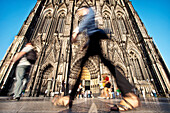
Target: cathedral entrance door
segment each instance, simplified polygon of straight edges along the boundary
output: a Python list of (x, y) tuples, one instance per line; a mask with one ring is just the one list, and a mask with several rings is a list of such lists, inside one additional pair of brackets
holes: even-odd
[(81, 80), (83, 81), (83, 85), (85, 89), (85, 91), (88, 90), (90, 90), (90, 80), (91, 76), (90, 78), (90, 73), (88, 69), (89, 68), (83, 67), (82, 76)]
[(90, 90), (90, 80), (85, 80), (85, 90)]

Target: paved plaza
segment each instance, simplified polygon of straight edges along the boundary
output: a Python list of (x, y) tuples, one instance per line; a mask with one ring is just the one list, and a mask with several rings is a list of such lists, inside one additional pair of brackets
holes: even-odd
[[(8, 97), (0, 97), (0, 113), (76, 113), (80, 112), (89, 113), (109, 113), (110, 111), (110, 108), (112, 105), (120, 102), (120, 99), (105, 99), (91, 98), (75, 99), (74, 103), (73, 104), (72, 111), (71, 109), (70, 111), (68, 107), (54, 106), (51, 102), (52, 98), (46, 97), (23, 97), (18, 101), (11, 100), (7, 100)], [(143, 100), (142, 98), (141, 100), (142, 106), (134, 110), (123, 112), (126, 113), (170, 113), (170, 98), (150, 98)], [(112, 113), (120, 113), (118, 112), (110, 112)]]

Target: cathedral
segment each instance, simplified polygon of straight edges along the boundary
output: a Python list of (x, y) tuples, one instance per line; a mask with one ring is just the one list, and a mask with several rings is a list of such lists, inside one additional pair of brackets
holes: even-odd
[[(92, 7), (96, 15), (96, 25), (107, 33), (109, 40), (101, 40), (101, 44), (105, 58), (109, 59), (115, 66), (136, 88), (140, 94), (144, 91), (148, 97), (154, 89), (159, 96), (165, 96), (169, 95), (170, 88), (169, 75), (169, 71), (158, 49), (154, 43), (153, 38), (149, 36), (145, 27), (138, 14), (134, 8), (131, 1), (127, 0), (37, 0), (36, 4), (24, 22), (18, 34), (16, 35), (14, 40), (8, 49), (3, 59), (0, 63), (0, 95), (7, 95), (15, 82), (15, 65), (9, 65), (9, 61), (13, 58), (15, 54), (21, 50), (27, 42), (32, 41), (38, 56), (35, 65), (32, 66), (29, 76), (29, 80), (25, 89), (25, 96), (42, 96), (48, 88), (49, 91), (48, 96), (52, 96), (61, 92), (62, 82), (64, 80), (69, 91), (74, 85), (80, 70), (80, 62), (86, 50), (81, 51), (82, 46), (88, 39), (88, 38), (85, 32), (80, 34), (76, 43), (70, 43), (70, 35), (81, 19), (75, 14), (76, 10), (84, 6)], [(81, 80), (82, 86), (84, 91), (89, 90), (95, 95), (100, 94), (100, 89), (99, 84), (102, 79), (101, 74), (107, 74), (111, 83), (116, 91), (117, 87), (114, 78), (101, 61), (97, 55), (89, 58), (84, 67)]]

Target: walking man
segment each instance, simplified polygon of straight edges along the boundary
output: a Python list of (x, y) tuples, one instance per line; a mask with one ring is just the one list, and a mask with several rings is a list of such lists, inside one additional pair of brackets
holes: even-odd
[(19, 102), (21, 94), (21, 93), (24, 86), (23, 85), (23, 80), (26, 78), (27, 79), (31, 66), (31, 64), (27, 59), (26, 54), (32, 50), (33, 50), (33, 47), (31, 43), (27, 43), (23, 49), (22, 48), (21, 52), (17, 53), (12, 60), (12, 62), (17, 63), (15, 62), (20, 62), (17, 64), (16, 71), (16, 79), (17, 79), (16, 83), (14, 87), (14, 97), (13, 95), (12, 99), (18, 100)]
[[(83, 18), (78, 27), (73, 32), (72, 38), (72, 42), (76, 42), (76, 39), (78, 35), (79, 34), (85, 30), (87, 31), (87, 34), (89, 38), (89, 40), (85, 45), (83, 48), (84, 48), (88, 47), (85, 55), (82, 59), (80, 66), (81, 68), (78, 78), (74, 86), (70, 95), (62, 98), (60, 98), (60, 103), (61, 101), (63, 105), (69, 105), (70, 109), (72, 107), (72, 103), (76, 94), (76, 92), (80, 83), (82, 73), (82, 69), (89, 57), (96, 55), (98, 55), (101, 59), (105, 66), (107, 66), (109, 70), (115, 78), (117, 85), (117, 86), (120, 90), (121, 91), (124, 98), (123, 99), (120, 103), (121, 104), (116, 105), (113, 107), (111, 107), (111, 110), (114, 111), (124, 111), (138, 107), (140, 103), (139, 99), (132, 91), (133, 87), (134, 88), (128, 81), (115, 67), (110, 61), (105, 58), (104, 57), (102, 53), (102, 49), (100, 45), (100, 40), (103, 39), (108, 39), (108, 37), (104, 31), (100, 29), (97, 28), (95, 24), (95, 14), (91, 7), (84, 7), (79, 9), (78, 9), (77, 13), (79, 16), (83, 16)], [(58, 103), (58, 104), (62, 105), (59, 103)]]

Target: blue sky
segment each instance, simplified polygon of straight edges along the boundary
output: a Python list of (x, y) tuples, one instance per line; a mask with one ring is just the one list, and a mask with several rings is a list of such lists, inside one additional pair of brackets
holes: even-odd
[[(169, 52), (170, 46), (169, 48), (170, 42), (170, 14), (170, 0), (131, 0), (132, 4), (139, 15), (145, 26), (148, 32), (148, 33), (153, 39), (163, 58), (166, 63), (168, 68), (170, 68), (170, 50)], [(1, 0), (0, 15), (0, 49), (1, 47), (0, 54), (0, 60), (2, 60), (8, 48), (13, 41), (15, 36), (17, 35), (23, 23), (29, 14), (31, 10), (34, 6), (37, 0)]]

